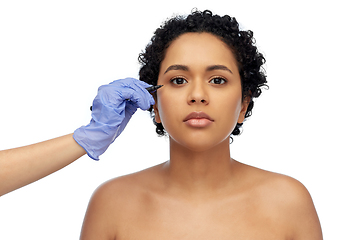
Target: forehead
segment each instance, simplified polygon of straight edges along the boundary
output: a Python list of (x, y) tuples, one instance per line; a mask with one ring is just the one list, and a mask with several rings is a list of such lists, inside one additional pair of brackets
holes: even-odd
[(165, 57), (161, 64), (160, 72), (163, 72), (164, 68), (173, 64), (180, 64), (197, 67), (213, 65), (224, 65), (231, 69), (231, 70), (235, 72), (238, 70), (237, 66), (237, 62), (232, 51), (231, 51), (230, 47), (216, 36), (212, 34), (208, 33), (186, 33), (181, 35), (171, 43), (166, 52)]

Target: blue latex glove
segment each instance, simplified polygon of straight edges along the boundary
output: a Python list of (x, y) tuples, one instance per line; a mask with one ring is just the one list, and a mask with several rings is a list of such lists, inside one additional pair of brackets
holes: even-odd
[(151, 105), (155, 104), (153, 97), (145, 88), (152, 86), (140, 80), (129, 78), (125, 79), (117, 80), (107, 85), (103, 85), (98, 89), (98, 93), (93, 102), (92, 109), (92, 119), (88, 125), (80, 127), (74, 132), (73, 136), (77, 143), (84, 148), (90, 157), (95, 160), (99, 160), (99, 156), (104, 153), (109, 146), (120, 134), (122, 132), (132, 116), (138, 108), (145, 110), (149, 109)]

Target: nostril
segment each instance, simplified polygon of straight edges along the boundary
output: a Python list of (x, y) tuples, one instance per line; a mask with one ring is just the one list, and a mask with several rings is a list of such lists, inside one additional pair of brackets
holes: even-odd
[[(203, 99), (199, 102), (203, 103), (207, 103), (207, 101)], [(189, 102), (194, 103), (198, 102), (194, 99), (193, 99)]]

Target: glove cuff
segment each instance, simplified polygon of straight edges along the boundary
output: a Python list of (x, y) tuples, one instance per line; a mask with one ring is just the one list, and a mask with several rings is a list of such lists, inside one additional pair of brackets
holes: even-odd
[(86, 151), (88, 156), (94, 160), (99, 160), (99, 156), (105, 152), (109, 146), (114, 140), (114, 135), (113, 137), (115, 131), (110, 127), (105, 125), (101, 126), (94, 126), (93, 121), (89, 125), (80, 127), (74, 131), (73, 137), (76, 142)]

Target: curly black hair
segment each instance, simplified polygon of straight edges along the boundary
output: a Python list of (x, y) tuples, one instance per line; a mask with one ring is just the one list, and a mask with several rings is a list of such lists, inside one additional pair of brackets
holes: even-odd
[[(227, 15), (223, 16), (213, 15), (211, 11), (207, 10), (201, 12), (196, 10), (187, 16), (177, 16), (168, 20), (156, 30), (148, 45), (146, 46), (145, 51), (140, 54), (138, 59), (141, 65), (139, 76), (140, 80), (144, 81), (152, 85), (157, 85), (161, 62), (165, 59), (166, 50), (174, 40), (184, 33), (195, 32), (199, 33), (203, 32), (210, 33), (216, 36), (230, 47), (237, 61), (241, 80), (242, 92), (243, 99), (248, 98), (250, 99), (245, 118), (251, 116), (254, 103), (253, 99), (260, 96), (262, 87), (268, 87), (266, 79), (265, 71), (262, 66), (266, 62), (262, 54), (258, 52), (253, 36), (253, 32), (249, 30), (245, 31), (239, 29), (239, 25), (236, 19)], [(162, 124), (155, 121), (153, 108), (152, 106), (149, 110), (156, 126), (156, 132), (161, 136), (166, 133)], [(232, 133), (234, 135), (238, 135), (241, 133), (240, 129), (243, 123), (238, 123)]]

